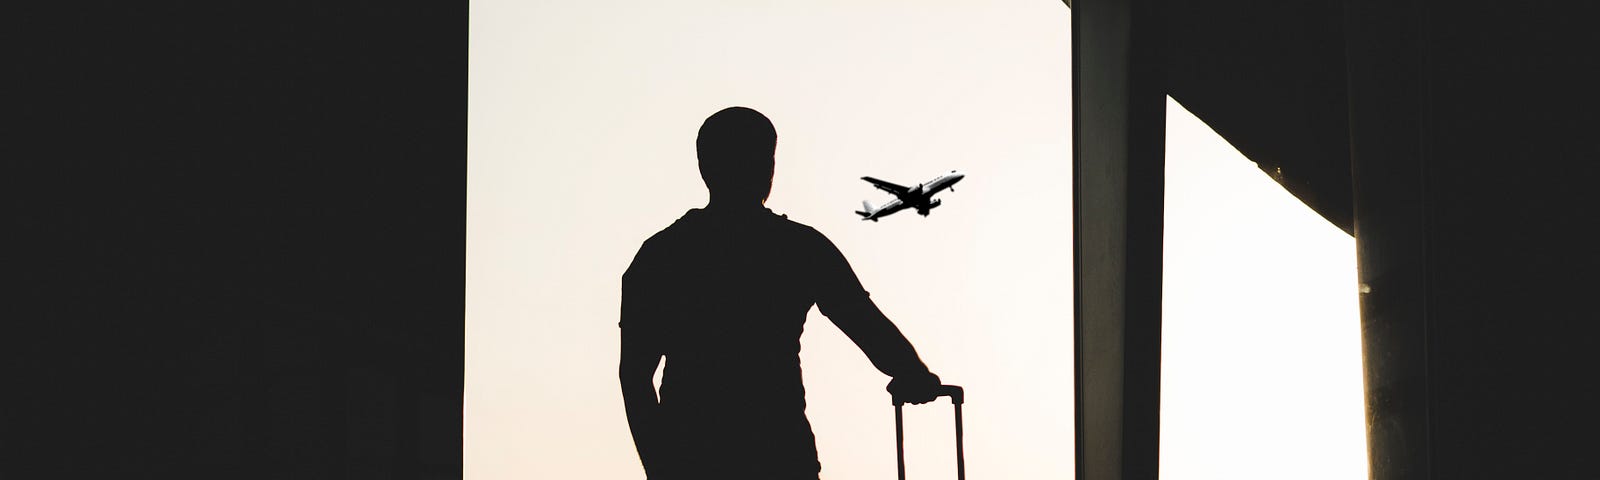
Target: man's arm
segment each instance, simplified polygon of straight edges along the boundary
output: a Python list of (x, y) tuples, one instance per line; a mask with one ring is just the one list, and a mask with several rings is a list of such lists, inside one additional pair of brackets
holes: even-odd
[(653, 379), (657, 367), (664, 354), (660, 346), (661, 340), (654, 335), (652, 324), (659, 319), (651, 318), (659, 306), (649, 299), (648, 286), (640, 287), (631, 269), (623, 278), (621, 320), (621, 344), (618, 374), (629, 425), (642, 465), (650, 477), (662, 477), (661, 471), (668, 460), (663, 450), (669, 439), (664, 438), (661, 409)]
[(833, 244), (824, 238), (821, 242), (820, 255), (816, 262), (817, 302), (818, 308), (865, 353), (876, 368), (894, 379), (888, 389), (897, 397), (912, 403), (923, 403), (932, 400), (940, 381), (921, 361), (912, 345), (872, 301), (842, 254)]
[(623, 327), (622, 334), (619, 375), (625, 408), (630, 428), (640, 459), (648, 474), (654, 472), (662, 463), (659, 446), (663, 444), (660, 406), (653, 380), (654, 373), (662, 355), (648, 346), (651, 342), (632, 329)]

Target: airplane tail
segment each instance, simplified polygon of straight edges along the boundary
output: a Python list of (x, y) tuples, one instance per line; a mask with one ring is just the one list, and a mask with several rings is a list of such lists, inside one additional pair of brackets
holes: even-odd
[(870, 216), (873, 209), (869, 202), (863, 200), (862, 205), (863, 209), (854, 213), (856, 213), (865, 219)]

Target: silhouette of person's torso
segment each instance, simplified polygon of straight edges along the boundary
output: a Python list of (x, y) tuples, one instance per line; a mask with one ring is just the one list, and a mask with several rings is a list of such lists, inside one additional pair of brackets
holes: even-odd
[(857, 292), (865, 295), (842, 256), (821, 233), (760, 208), (730, 211), (695, 209), (645, 243), (624, 278), (625, 302), (640, 306), (623, 317), (623, 328), (641, 328), (658, 341), (667, 358), (660, 391), (664, 427), (678, 440), (674, 457), (694, 470), (755, 469), (778, 472), (816, 472), (818, 468), (812, 431), (804, 414), (805, 404), (799, 360), (799, 341), (807, 313), (817, 299)]
[(666, 364), (659, 393), (658, 423), (646, 422), (646, 449), (655, 452), (658, 471), (673, 472), (671, 478), (815, 478), (819, 469), (814, 438), (806, 415), (799, 357), (800, 338), (808, 311), (814, 305), (858, 345), (879, 370), (895, 378), (919, 378), (938, 384), (907, 340), (871, 301), (843, 255), (822, 233), (757, 206), (743, 209), (694, 209), (644, 243), (623, 279), (623, 335), (650, 343), (642, 349), (666, 355)]

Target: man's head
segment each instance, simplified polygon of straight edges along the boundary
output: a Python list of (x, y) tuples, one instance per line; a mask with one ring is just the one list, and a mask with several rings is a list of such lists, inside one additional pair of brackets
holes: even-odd
[(763, 203), (770, 192), (773, 173), (776, 135), (773, 125), (765, 116), (755, 110), (743, 107), (728, 107), (707, 118), (699, 130), (697, 140), (697, 150), (701, 175), (714, 202), (745, 203)]

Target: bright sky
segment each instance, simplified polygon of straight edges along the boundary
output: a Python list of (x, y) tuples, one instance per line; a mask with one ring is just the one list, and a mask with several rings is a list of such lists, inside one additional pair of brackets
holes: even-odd
[[(828, 235), (847, 256), (873, 297), (942, 378), (967, 387), (967, 465), (972, 478), (1071, 478), (1073, 457), (1069, 10), (1058, 1), (923, 1), (776, 2), (473, 2), (470, 22), (469, 155), (465, 473), (469, 479), (543, 478), (643, 479), (626, 425), (616, 380), (618, 281), (640, 242), (707, 198), (695, 167), (694, 134), (703, 118), (731, 104), (755, 108), (773, 119), (779, 134), (775, 187), (767, 206)], [(1202, 125), (1174, 106), (1169, 143), (1168, 248), (1162, 467), (1165, 478), (1348, 478), (1365, 473), (1352, 241), (1285, 193)], [(876, 479), (894, 476), (892, 415), (882, 377), (838, 330), (813, 310), (801, 345), (809, 408), (825, 479)], [(879, 205), (887, 196), (857, 179), (864, 174), (911, 185), (954, 168), (969, 174), (927, 219), (906, 211), (872, 224), (851, 214), (864, 198)], [(908, 408), (908, 463), (912, 478), (947, 478), (954, 468), (949, 405), (944, 403)]]
[(1163, 325), (1161, 473), (1167, 479), (1342, 479), (1367, 478), (1354, 239), (1316, 215), (1182, 107), (1168, 99)]

